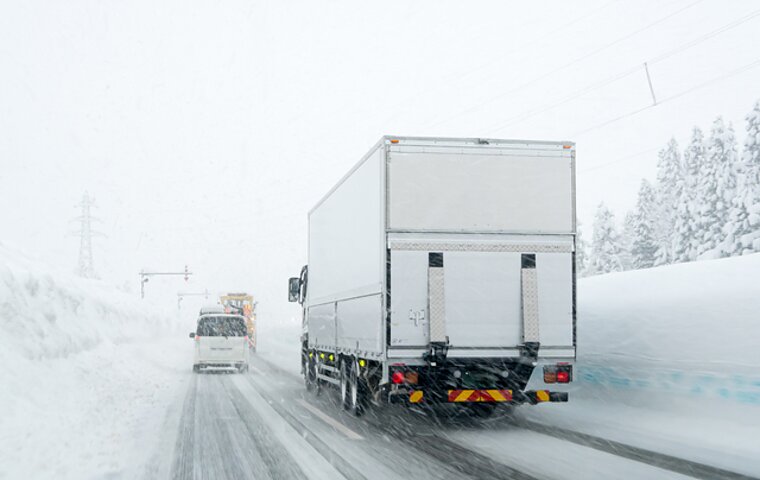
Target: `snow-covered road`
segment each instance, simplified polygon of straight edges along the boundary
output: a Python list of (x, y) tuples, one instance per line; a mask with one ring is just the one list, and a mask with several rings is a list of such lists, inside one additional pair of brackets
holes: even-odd
[(182, 412), (171, 461), (171, 476), (176, 479), (221, 478), (346, 478), (355, 479), (422, 478), (507, 478), (513, 479), (624, 478), (670, 479), (681, 478), (753, 478), (620, 443), (608, 442), (592, 435), (573, 435), (572, 431), (548, 428), (505, 415), (485, 421), (459, 418), (455, 420), (438, 421), (420, 412), (411, 412), (399, 407), (384, 407), (363, 418), (355, 418), (338, 409), (337, 393), (327, 389), (320, 396), (307, 392), (298, 376), (256, 356), (249, 374), (216, 373), (193, 375), (180, 407)]
[[(166, 312), (100, 283), (47, 272), (46, 267), (0, 250), (0, 365), (0, 480), (135, 478), (157, 479), (318, 478), (384, 479), (491, 478), (531, 479), (602, 478), (760, 478), (760, 378), (757, 373), (760, 297), (760, 255), (611, 275), (584, 280), (580, 290), (577, 377), (569, 387), (570, 403), (519, 407), (513, 416), (499, 416), (486, 420), (462, 419), (439, 421), (423, 412), (388, 406), (373, 408), (367, 416), (356, 419), (339, 408), (336, 391), (328, 389), (320, 397), (306, 391), (298, 371), (300, 319), (267, 319), (259, 324), (260, 344), (248, 374), (193, 374), (193, 342), (186, 337), (195, 322), (194, 311)], [(533, 376), (534, 388), (541, 388), (540, 378)]]

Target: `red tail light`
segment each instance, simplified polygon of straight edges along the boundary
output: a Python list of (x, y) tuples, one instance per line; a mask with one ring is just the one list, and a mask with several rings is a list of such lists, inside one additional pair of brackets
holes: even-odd
[(194, 337), (196, 341), (199, 341), (201, 337), (197, 335)]
[(543, 373), (544, 383), (548, 384), (559, 383), (570, 383), (572, 380), (572, 365), (565, 363), (559, 363), (556, 365), (545, 365), (543, 368)]
[(393, 372), (391, 377), (392, 383), (396, 384), (400, 384), (404, 382), (405, 378), (405, 376), (403, 372), (399, 371), (394, 371), (396, 372)]

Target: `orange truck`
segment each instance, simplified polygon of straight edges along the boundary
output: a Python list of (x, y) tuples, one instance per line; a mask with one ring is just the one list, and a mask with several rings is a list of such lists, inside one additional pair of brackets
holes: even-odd
[(226, 313), (234, 313), (243, 315), (245, 317), (248, 335), (250, 349), (255, 352), (257, 347), (256, 312), (255, 313), (256, 302), (254, 302), (252, 295), (245, 293), (228, 293), (225, 295), (220, 296), (220, 303), (224, 308)]

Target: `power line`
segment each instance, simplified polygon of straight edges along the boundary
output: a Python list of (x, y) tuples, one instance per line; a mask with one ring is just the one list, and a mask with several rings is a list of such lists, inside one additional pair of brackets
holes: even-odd
[[(599, 7), (568, 22), (563, 23), (560, 27), (552, 30), (536, 38), (532, 41), (522, 44), (505, 55), (502, 55), (499, 60), (504, 60), (517, 51), (526, 51), (531, 45), (543, 40), (558, 35), (556, 34), (586, 19), (595, 15), (601, 11), (606, 9), (616, 3), (620, 2), (622, 0), (613, 0)], [(489, 61), (465, 72), (453, 80), (457, 81), (474, 73), (484, 69), (494, 64), (494, 61)]]
[(693, 47), (720, 34), (737, 27), (760, 15), (760, 9), (753, 11), (738, 19), (709, 32), (690, 41), (685, 43), (678, 47), (662, 54), (649, 60), (648, 63), (651, 64), (657, 63)]
[[(636, 66), (606, 79), (583, 88), (572, 93), (564, 97), (559, 101), (534, 110), (530, 110), (524, 113), (511, 118), (511, 119), (486, 133), (490, 134), (496, 132), (542, 113), (552, 110), (586, 94), (627, 77), (642, 70), (640, 66)], [(708, 40), (716, 36), (739, 26), (759, 16), (760, 16), (760, 8), (736, 20), (689, 41), (673, 49), (667, 51), (643, 63), (646, 71), (646, 65), (651, 65), (662, 61), (683, 52)], [(650, 90), (654, 99), (654, 94), (650, 78), (647, 72)]]
[[(659, 101), (658, 105), (674, 100), (710, 85), (727, 79), (745, 72), (760, 65), (760, 58), (737, 69), (731, 71), (725, 74), (714, 77), (693, 87), (670, 96)], [(576, 137), (598, 129), (640, 113), (648, 109), (652, 108), (657, 105), (650, 104), (616, 117), (583, 130), (574, 133), (571, 137)]]
[[(523, 52), (531, 45), (551, 37), (575, 24), (587, 19), (615, 4), (622, 0), (613, 0), (568, 22), (563, 23), (557, 28), (543, 34), (524, 44), (520, 44), (520, 48), (515, 48), (500, 57), (497, 61), (502, 61), (517, 52)], [(448, 86), (452, 82), (458, 82), (474, 73), (485, 69), (493, 65), (495, 61), (488, 61), (476, 67), (463, 71), (458, 72), (456, 75), (449, 75), (437, 88), (427, 89), (423, 92), (429, 94), (443, 89), (440, 85)], [(419, 98), (422, 92), (419, 91), (413, 95), (407, 97), (401, 104), (407, 105)], [(392, 115), (382, 123), (387, 123), (399, 116), (398, 112)]]
[(532, 110), (520, 115), (513, 117), (505, 123), (501, 124), (497, 127), (485, 132), (489, 134), (496, 132), (522, 121), (561, 106), (579, 97), (629, 76), (639, 71), (641, 67), (637, 66), (611, 77), (583, 88), (563, 98), (559, 101), (555, 103), (538, 109)]
[(651, 28), (660, 24), (674, 17), (704, 1), (705, 0), (696, 0), (681, 8), (644, 26), (574, 59), (556, 68), (542, 74), (518, 86), (490, 98), (473, 106), (461, 111), (453, 116), (436, 123), (431, 126), (437, 126), (448, 122), (453, 119), (477, 109), (509, 95), (524, 89), (559, 72), (600, 53)]
[(642, 155), (650, 153), (659, 150), (656, 146), (655, 148), (649, 148), (621, 158), (611, 161), (589, 167), (578, 171), (577, 173), (581, 174), (600, 169), (605, 168), (612, 165), (623, 162), (632, 158), (638, 157)]

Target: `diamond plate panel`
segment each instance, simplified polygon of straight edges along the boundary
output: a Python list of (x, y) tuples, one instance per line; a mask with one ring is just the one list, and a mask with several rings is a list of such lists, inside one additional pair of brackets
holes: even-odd
[(522, 308), (523, 324), (523, 342), (539, 342), (539, 326), (538, 303), (537, 273), (536, 269), (521, 269)]
[(444, 283), (444, 269), (440, 267), (430, 267), (428, 270), (428, 304), (430, 327), (430, 342), (446, 342), (445, 302)]

